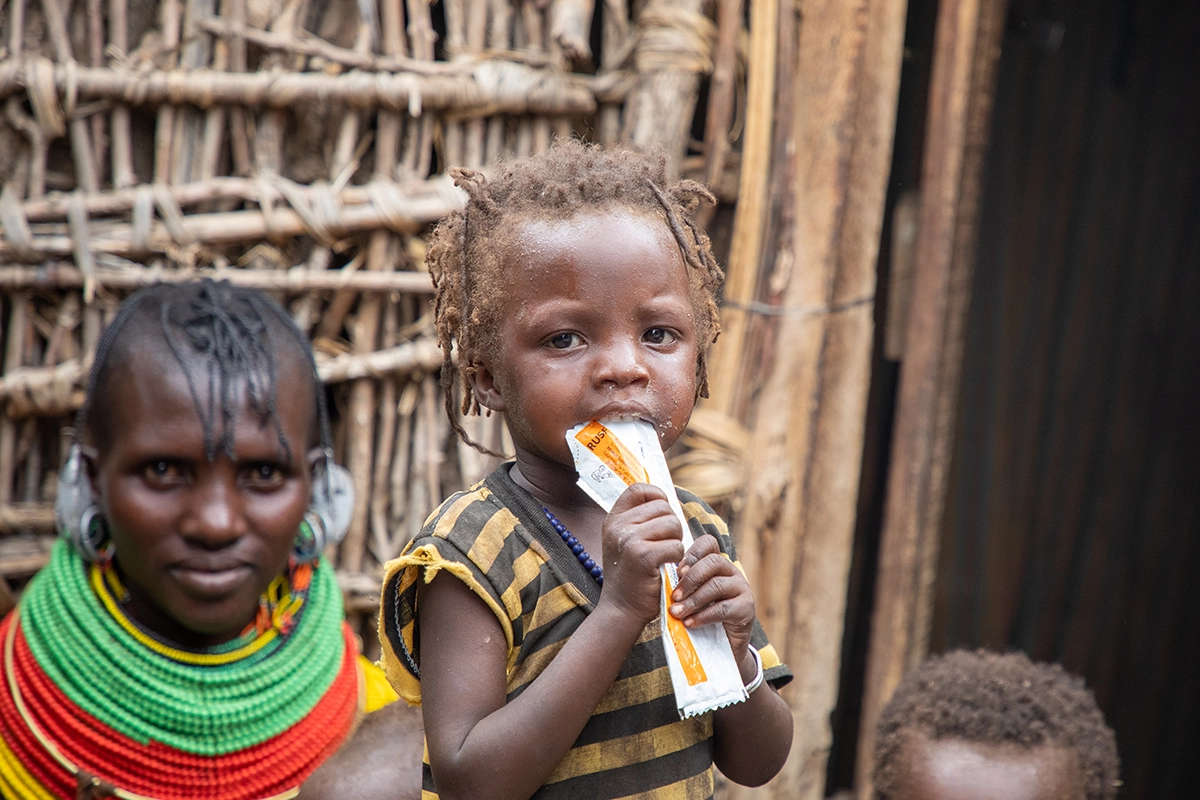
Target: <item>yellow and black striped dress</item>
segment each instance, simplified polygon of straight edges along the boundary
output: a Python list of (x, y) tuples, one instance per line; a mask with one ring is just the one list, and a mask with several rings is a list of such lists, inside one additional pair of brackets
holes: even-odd
[[(421, 702), (416, 607), (422, 572), (445, 570), (459, 578), (491, 608), (498, 618), (508, 643), (507, 698), (511, 702), (538, 676), (599, 600), (600, 588), (549, 524), (538, 501), (512, 481), (507, 463), (476, 486), (452, 496), (428, 519), (420, 535), (386, 569), (380, 630), (383, 653), (382, 664), (393, 686), (410, 704)], [(607, 799), (624, 798), (708, 798), (713, 794), (711, 713), (681, 721), (676, 705), (660, 635), (659, 621), (648, 624), (574, 745), (534, 797)], [(734, 558), (733, 545), (724, 522), (700, 499), (681, 489), (678, 494), (693, 535), (716, 535), (723, 552)], [(792, 678), (756, 622), (753, 640), (761, 655), (766, 679), (779, 687)], [(426, 756), (423, 799), (437, 796)]]

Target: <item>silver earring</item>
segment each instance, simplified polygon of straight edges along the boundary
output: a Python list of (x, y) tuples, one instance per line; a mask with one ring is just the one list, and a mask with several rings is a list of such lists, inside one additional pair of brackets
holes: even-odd
[(334, 463), (331, 451), (327, 449), (325, 454), (314, 467), (310, 504), (293, 547), (293, 552), (298, 561), (316, 561), (327, 547), (341, 542), (350, 526), (354, 510), (354, 490), (352, 476), (346, 468)]
[(59, 535), (69, 542), (73, 548), (81, 557), (90, 562), (102, 561), (112, 557), (112, 545), (109, 540), (107, 526), (99, 506), (95, 501), (83, 461), (81, 445), (73, 444), (69, 449), (67, 458), (58, 474), (54, 511)]
[(318, 515), (308, 510), (301, 521), (298, 533), (293, 543), (292, 549), (293, 557), (300, 563), (314, 562), (319, 559), (323, 552), (326, 539), (323, 525)]

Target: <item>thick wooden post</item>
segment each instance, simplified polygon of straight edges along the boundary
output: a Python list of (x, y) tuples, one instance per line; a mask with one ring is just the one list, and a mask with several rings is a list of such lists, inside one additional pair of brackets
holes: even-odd
[[(831, 741), (829, 717), (836, 700), (848, 572), (854, 528), (872, 342), (876, 264), (893, 136), (906, 6), (905, 0), (805, 0), (780, 6), (791, 19), (780, 19), (780, 30), (794, 31), (795, 42), (779, 44), (780, 57), (792, 53), (792, 63), (780, 62), (780, 97), (773, 162), (762, 181), (791, 180), (780, 193), (792, 210), (764, 241), (764, 274), (749, 313), (758, 317), (765, 336), (747, 341), (741, 361), (762, 365), (762, 388), (749, 399), (746, 415), (753, 432), (747, 489), (736, 523), (741, 554), (755, 589), (759, 616), (797, 679), (784, 695), (793, 709), (795, 733), (791, 759), (769, 788), (753, 795), (816, 800), (824, 796), (826, 760)], [(750, 791), (733, 790), (733, 796), (750, 796)]]
[(637, 18), (642, 33), (634, 57), (638, 79), (630, 94), (622, 137), (636, 146), (647, 149), (660, 148), (668, 156), (668, 173), (677, 178), (680, 162), (687, 150), (692, 117), (696, 104), (701, 74), (711, 72), (715, 26), (702, 12), (704, 0), (652, 0), (642, 5)]
[(1007, 0), (944, 0), (939, 7), (931, 83), (911, 305), (905, 339), (889, 472), (856, 771), (856, 787), (858, 800), (870, 799), (876, 721), (903, 674), (927, 654), (933, 588), (962, 355), (962, 330), (969, 301), (982, 162), (987, 138)]

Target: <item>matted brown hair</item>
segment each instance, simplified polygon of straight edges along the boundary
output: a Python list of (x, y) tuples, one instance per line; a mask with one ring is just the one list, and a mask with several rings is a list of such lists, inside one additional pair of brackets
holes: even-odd
[[(435, 320), (439, 344), (444, 354), (441, 376), (447, 414), (457, 435), (473, 448), (491, 453), (468, 437), (455, 413), (458, 405), (464, 415), (479, 412), (478, 402), (470, 388), (482, 355), (494, 354), (504, 286), (504, 259), (516, 237), (522, 220), (563, 220), (585, 211), (623, 210), (662, 220), (679, 246), (686, 266), (697, 331), (697, 397), (707, 396), (707, 353), (720, 332), (717, 301), (724, 274), (715, 260), (707, 234), (693, 219), (700, 202), (716, 202), (706, 188), (690, 179), (668, 183), (666, 158), (619, 147), (604, 149), (572, 139), (561, 139), (541, 155), (500, 165), (490, 177), (476, 170), (454, 167), (447, 171), (468, 196), (466, 206), (442, 219), (431, 237), (427, 260), (435, 287)], [(455, 375), (462, 385), (462, 404), (455, 404)], [(457, 367), (451, 357), (454, 345), (459, 349)]]

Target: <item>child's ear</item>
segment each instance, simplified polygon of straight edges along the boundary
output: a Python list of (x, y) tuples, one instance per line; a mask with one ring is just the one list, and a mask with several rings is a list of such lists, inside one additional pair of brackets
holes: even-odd
[(495, 412), (503, 412), (505, 408), (504, 400), (494, 376), (487, 364), (483, 362), (478, 362), (471, 376), (472, 390), (479, 405)]

